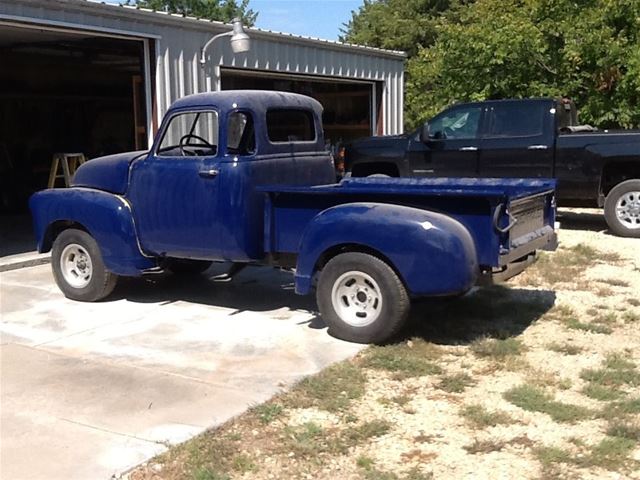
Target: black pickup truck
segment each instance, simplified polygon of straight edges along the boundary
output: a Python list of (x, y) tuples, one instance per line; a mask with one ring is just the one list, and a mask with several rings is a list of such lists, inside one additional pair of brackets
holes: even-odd
[(345, 171), (355, 177), (376, 175), (434, 177), (555, 177), (558, 181), (557, 201), (560, 206), (589, 207), (604, 207), (606, 221), (611, 231), (621, 236), (640, 237), (640, 130), (609, 131), (578, 124), (575, 105), (567, 99), (524, 99), (520, 100), (500, 100), (457, 104), (440, 113), (411, 134), (364, 138), (346, 146), (344, 153)]

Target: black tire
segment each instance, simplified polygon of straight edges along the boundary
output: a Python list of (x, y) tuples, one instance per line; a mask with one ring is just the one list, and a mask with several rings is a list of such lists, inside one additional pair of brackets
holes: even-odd
[(211, 266), (212, 262), (210, 261), (199, 260), (183, 259), (175, 259), (171, 258), (166, 260), (164, 266), (166, 269), (177, 275), (195, 275), (200, 274), (207, 270)]
[[(612, 232), (618, 236), (627, 237), (640, 238), (640, 197), (640, 179), (633, 179), (622, 182), (614, 187), (606, 197), (604, 211), (606, 222)], [(622, 206), (628, 205), (631, 211), (627, 210), (627, 215), (618, 215), (617, 208), (619, 202), (622, 202)], [(629, 198), (633, 201), (635, 205), (629, 205)], [(627, 199), (623, 198), (627, 195)]]
[[(410, 308), (410, 300), (402, 281), (390, 266), (375, 256), (357, 252), (348, 252), (336, 256), (325, 265), (320, 274), (316, 294), (318, 308), (323, 319), (328, 326), (331, 335), (344, 340), (359, 343), (382, 343), (397, 333), (406, 322)], [(349, 293), (339, 296), (341, 291), (355, 293), (350, 298), (362, 294), (362, 298), (357, 297), (349, 301)], [(342, 311), (337, 311), (333, 300)], [(373, 284), (366, 277), (373, 280)]]
[(95, 240), (87, 232), (76, 229), (67, 229), (60, 233), (54, 242), (52, 248), (52, 269), (56, 283), (66, 297), (75, 300), (89, 302), (101, 300), (111, 294), (117, 284), (118, 276), (108, 271), (104, 265), (99, 247)]

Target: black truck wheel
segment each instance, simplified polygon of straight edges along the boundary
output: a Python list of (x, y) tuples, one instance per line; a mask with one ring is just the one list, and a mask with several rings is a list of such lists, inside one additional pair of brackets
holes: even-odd
[(87, 232), (76, 229), (66, 229), (55, 240), (52, 247), (52, 269), (56, 283), (66, 297), (75, 300), (91, 302), (105, 298), (115, 289), (118, 276), (106, 270), (99, 248), (95, 240)]
[(606, 222), (613, 233), (620, 236), (640, 238), (640, 179), (633, 179), (622, 182), (614, 187), (606, 197), (604, 210)]
[(199, 260), (183, 259), (172, 259), (167, 259), (164, 266), (174, 274), (185, 275), (196, 275), (204, 272), (211, 266), (212, 262), (210, 261)]
[(320, 314), (329, 328), (329, 333), (337, 338), (358, 343), (381, 343), (397, 333), (406, 321), (410, 307), (410, 300), (403, 284), (393, 269), (383, 261), (371, 255), (357, 252), (349, 252), (338, 255), (330, 260), (320, 273), (316, 295)]

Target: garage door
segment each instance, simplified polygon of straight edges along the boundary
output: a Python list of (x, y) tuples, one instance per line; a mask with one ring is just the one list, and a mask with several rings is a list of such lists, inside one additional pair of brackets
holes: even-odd
[(147, 147), (146, 116), (147, 95), (144, 84), (144, 41), (108, 37), (98, 34), (84, 33), (26, 25), (0, 23), (0, 56), (2, 63), (0, 70), (0, 172), (2, 194), (0, 208), (2, 212), (25, 212), (27, 207), (26, 199), (31, 193), (47, 186), (53, 155), (57, 153), (83, 153), (88, 159), (102, 155)]
[(381, 102), (376, 98), (377, 92), (382, 90), (372, 82), (360, 82), (347, 80), (323, 78), (302, 75), (274, 74), (236, 69), (222, 68), (221, 73), (221, 86), (222, 90), (241, 89), (256, 89), (285, 91), (308, 95), (318, 100), (324, 106), (323, 123), (325, 134), (325, 139), (331, 146), (338, 146), (346, 142), (362, 137), (372, 135), (376, 130), (376, 120), (379, 114), (377, 106)]

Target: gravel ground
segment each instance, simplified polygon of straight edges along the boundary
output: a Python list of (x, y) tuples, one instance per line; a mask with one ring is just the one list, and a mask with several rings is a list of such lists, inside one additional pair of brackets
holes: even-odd
[(560, 249), (544, 255), (537, 264), (502, 288), (481, 289), (461, 299), (418, 305), (405, 336), (391, 346), (369, 348), (356, 358), (309, 380), (218, 429), (174, 449), (129, 474), (132, 480), (192, 478), (203, 479), (239, 478), (246, 479), (298, 478), (329, 479), (545, 479), (550, 478), (605, 479), (640, 478), (640, 240), (610, 236), (601, 215), (596, 210), (573, 209), (561, 211)]

